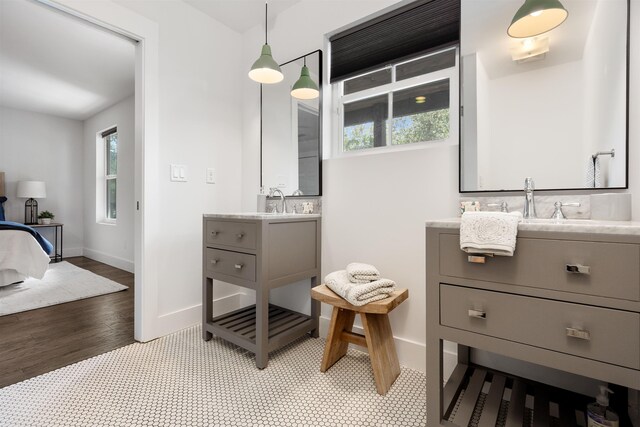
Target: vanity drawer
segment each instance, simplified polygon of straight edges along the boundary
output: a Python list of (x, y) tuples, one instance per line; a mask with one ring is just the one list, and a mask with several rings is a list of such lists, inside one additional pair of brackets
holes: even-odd
[[(486, 257), (486, 263), (480, 264), (469, 262), (467, 253), (460, 250), (459, 235), (443, 234), (440, 240), (440, 274), (447, 276), (533, 287), (635, 301), (640, 301), (640, 245), (617, 243), (521, 238), (517, 239), (516, 249), (513, 257)], [(567, 264), (589, 266), (589, 274), (573, 273), (567, 272)]]
[(206, 268), (209, 273), (217, 273), (239, 278), (249, 281), (256, 281), (256, 256), (254, 255), (222, 250), (206, 248)]
[(257, 224), (253, 223), (235, 222), (208, 220), (206, 223), (206, 243), (223, 245), (241, 248), (256, 249)]
[[(591, 359), (635, 369), (640, 369), (640, 315), (636, 313), (583, 305), (481, 290), (457, 286), (440, 284), (440, 324), (447, 326)], [(576, 337), (582, 333), (589, 336)]]

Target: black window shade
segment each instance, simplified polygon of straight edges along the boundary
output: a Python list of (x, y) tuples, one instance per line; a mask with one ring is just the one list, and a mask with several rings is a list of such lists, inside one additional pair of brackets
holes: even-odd
[(330, 82), (333, 83), (395, 62), (440, 48), (458, 43), (460, 30), (460, 0), (418, 0), (372, 20), (330, 37), (331, 47), (331, 67)]
[(104, 138), (108, 136), (117, 132), (117, 127), (113, 127), (101, 133), (101, 137)]

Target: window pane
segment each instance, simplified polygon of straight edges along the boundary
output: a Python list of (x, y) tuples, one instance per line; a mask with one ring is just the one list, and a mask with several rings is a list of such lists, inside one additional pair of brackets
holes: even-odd
[(449, 126), (450, 122), (449, 115), (449, 80), (445, 79), (393, 93), (392, 145), (399, 145), (427, 141), (443, 140), (449, 137)]
[(455, 66), (456, 54), (456, 49), (451, 49), (446, 51), (438, 53), (401, 64), (396, 66), (396, 81), (404, 80), (413, 77), (449, 68)]
[(346, 95), (357, 92), (376, 87), (386, 84), (391, 83), (391, 68), (386, 68), (381, 70), (370, 73), (344, 81), (343, 90), (344, 95)]
[(346, 104), (344, 106), (343, 151), (349, 151), (384, 146), (386, 145), (386, 134), (388, 114), (388, 95), (384, 95), (378, 96)]
[(107, 219), (116, 219), (116, 193), (117, 185), (115, 177), (114, 179), (108, 179), (107, 182)]
[(106, 175), (117, 175), (117, 144), (118, 146), (117, 132), (106, 137), (105, 139), (107, 154), (106, 152), (107, 160), (107, 168)]

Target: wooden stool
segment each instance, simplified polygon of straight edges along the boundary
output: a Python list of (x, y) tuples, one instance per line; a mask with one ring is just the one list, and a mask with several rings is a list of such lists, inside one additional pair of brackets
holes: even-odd
[[(323, 284), (313, 288), (311, 294), (312, 298), (333, 306), (332, 316), (324, 351), (321, 372), (325, 372), (341, 358), (345, 355), (348, 349), (348, 342), (368, 348), (378, 394), (385, 395), (400, 373), (400, 367), (397, 356), (388, 314), (390, 312), (408, 298), (408, 289), (395, 290), (388, 298), (361, 306), (353, 306), (336, 294)], [(363, 327), (365, 332), (364, 336), (353, 332), (352, 329), (356, 313), (360, 313)]]

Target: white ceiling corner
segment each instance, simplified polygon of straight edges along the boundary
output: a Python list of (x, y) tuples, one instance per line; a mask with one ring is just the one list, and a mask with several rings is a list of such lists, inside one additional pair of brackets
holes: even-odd
[[(264, 21), (264, 11), (265, 0), (182, 0), (190, 5), (223, 24), (236, 31), (242, 33), (258, 25), (263, 25)], [(281, 13), (302, 0), (271, 0), (268, 2), (269, 10), (269, 20)]]
[(0, 105), (7, 107), (54, 115), (79, 120), (88, 118), (134, 93), (135, 47), (133, 42), (34, 1), (28, 0), (0, 0)]

